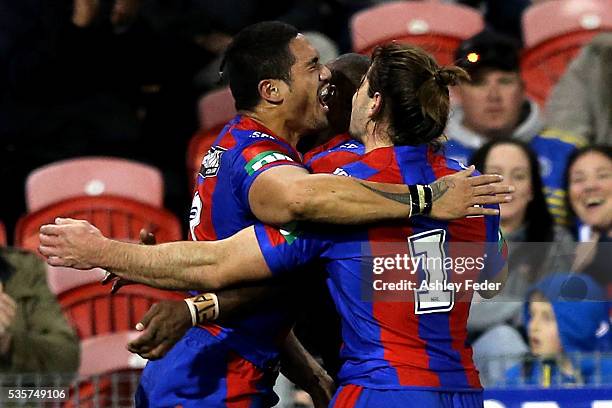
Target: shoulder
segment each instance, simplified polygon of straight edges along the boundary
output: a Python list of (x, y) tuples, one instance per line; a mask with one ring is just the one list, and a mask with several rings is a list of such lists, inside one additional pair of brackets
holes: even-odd
[(582, 137), (573, 135), (573, 134), (556, 129), (547, 129), (542, 132), (533, 138), (531, 144), (534, 149), (545, 147), (561, 149), (565, 152), (570, 152), (578, 148), (584, 147), (586, 145), (586, 141)]
[(2, 278), (6, 280), (6, 291), (12, 293), (13, 296), (33, 290), (41, 283), (46, 284), (46, 276), (47, 270), (45, 262), (34, 253), (20, 249), (14, 248), (2, 248), (0, 252), (1, 261), (5, 262), (5, 271), (2, 271), (8, 275)]

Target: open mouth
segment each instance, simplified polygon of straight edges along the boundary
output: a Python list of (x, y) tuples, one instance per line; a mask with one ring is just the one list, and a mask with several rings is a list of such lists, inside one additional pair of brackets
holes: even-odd
[(598, 197), (596, 198), (592, 198), (586, 199), (584, 203), (587, 208), (594, 208), (598, 207), (604, 203), (606, 201), (602, 198)]
[(328, 110), (329, 108), (328, 104), (332, 97), (335, 95), (336, 91), (336, 87), (335, 85), (327, 84), (320, 89), (318, 94), (318, 98), (319, 102), (325, 110)]

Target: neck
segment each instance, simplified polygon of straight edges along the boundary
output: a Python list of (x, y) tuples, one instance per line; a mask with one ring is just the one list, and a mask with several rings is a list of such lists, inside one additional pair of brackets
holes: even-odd
[(376, 125), (370, 122), (366, 127), (366, 133), (364, 138), (363, 143), (365, 147), (365, 153), (368, 153), (373, 150), (384, 147), (388, 147), (393, 146), (391, 139), (388, 132), (388, 127), (380, 123)]
[(252, 111), (241, 111), (240, 114), (247, 116), (263, 125), (271, 131), (276, 136), (281, 138), (295, 148), (303, 133), (302, 129), (296, 129), (288, 125), (288, 122), (282, 114), (274, 109), (269, 109), (257, 107)]

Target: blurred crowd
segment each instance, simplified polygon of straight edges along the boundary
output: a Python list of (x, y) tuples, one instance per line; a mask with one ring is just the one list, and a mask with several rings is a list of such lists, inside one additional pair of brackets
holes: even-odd
[[(443, 142), (446, 154), (483, 172), (500, 174), (516, 188), (513, 202), (501, 205), (501, 225), (510, 247), (510, 277), (502, 294), (493, 300), (475, 299), (468, 327), (476, 361), (488, 384), (586, 384), (602, 381), (612, 385), (612, 368), (606, 360), (576, 359), (573, 353), (607, 352), (610, 348), (608, 299), (612, 289), (612, 244), (612, 32), (598, 34), (574, 59), (544, 105), (537, 104), (527, 93), (521, 76), (522, 12), (533, 3), (528, 0), (464, 0), (459, 2), (483, 11), (487, 29), (461, 43), (455, 54), (455, 62), (470, 73), (471, 81), (459, 84), (453, 93), (454, 106)], [(0, 171), (4, 194), (0, 204), (0, 216), (10, 236), (19, 217), (25, 212), (24, 187), (27, 174), (40, 166), (67, 158), (93, 155), (123, 157), (153, 165), (163, 172), (166, 188), (165, 207), (186, 221), (191, 192), (185, 161), (189, 140), (198, 130), (197, 103), (201, 96), (223, 84), (218, 72), (223, 52), (235, 33), (248, 24), (264, 20), (283, 20), (310, 34), (325, 61), (352, 50), (349, 20), (355, 13), (383, 2), (374, 0), (213, 1), (199, 0), (23, 0), (0, 2)], [(57, 372), (70, 375), (78, 370), (78, 340), (46, 284), (44, 265), (33, 255), (9, 248), (0, 249), (0, 366), (3, 373)]]

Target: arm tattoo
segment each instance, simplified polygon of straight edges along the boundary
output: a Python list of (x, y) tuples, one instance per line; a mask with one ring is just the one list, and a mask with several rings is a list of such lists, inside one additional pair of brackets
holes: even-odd
[(430, 185), (432, 192), (432, 201), (436, 202), (435, 201), (441, 197), (451, 188), (455, 187), (454, 183), (444, 179), (439, 179)]
[(412, 205), (411, 197), (409, 192), (403, 193), (392, 193), (379, 190), (359, 181), (361, 185), (377, 194), (386, 198), (397, 202), (403, 204), (410, 206)]

